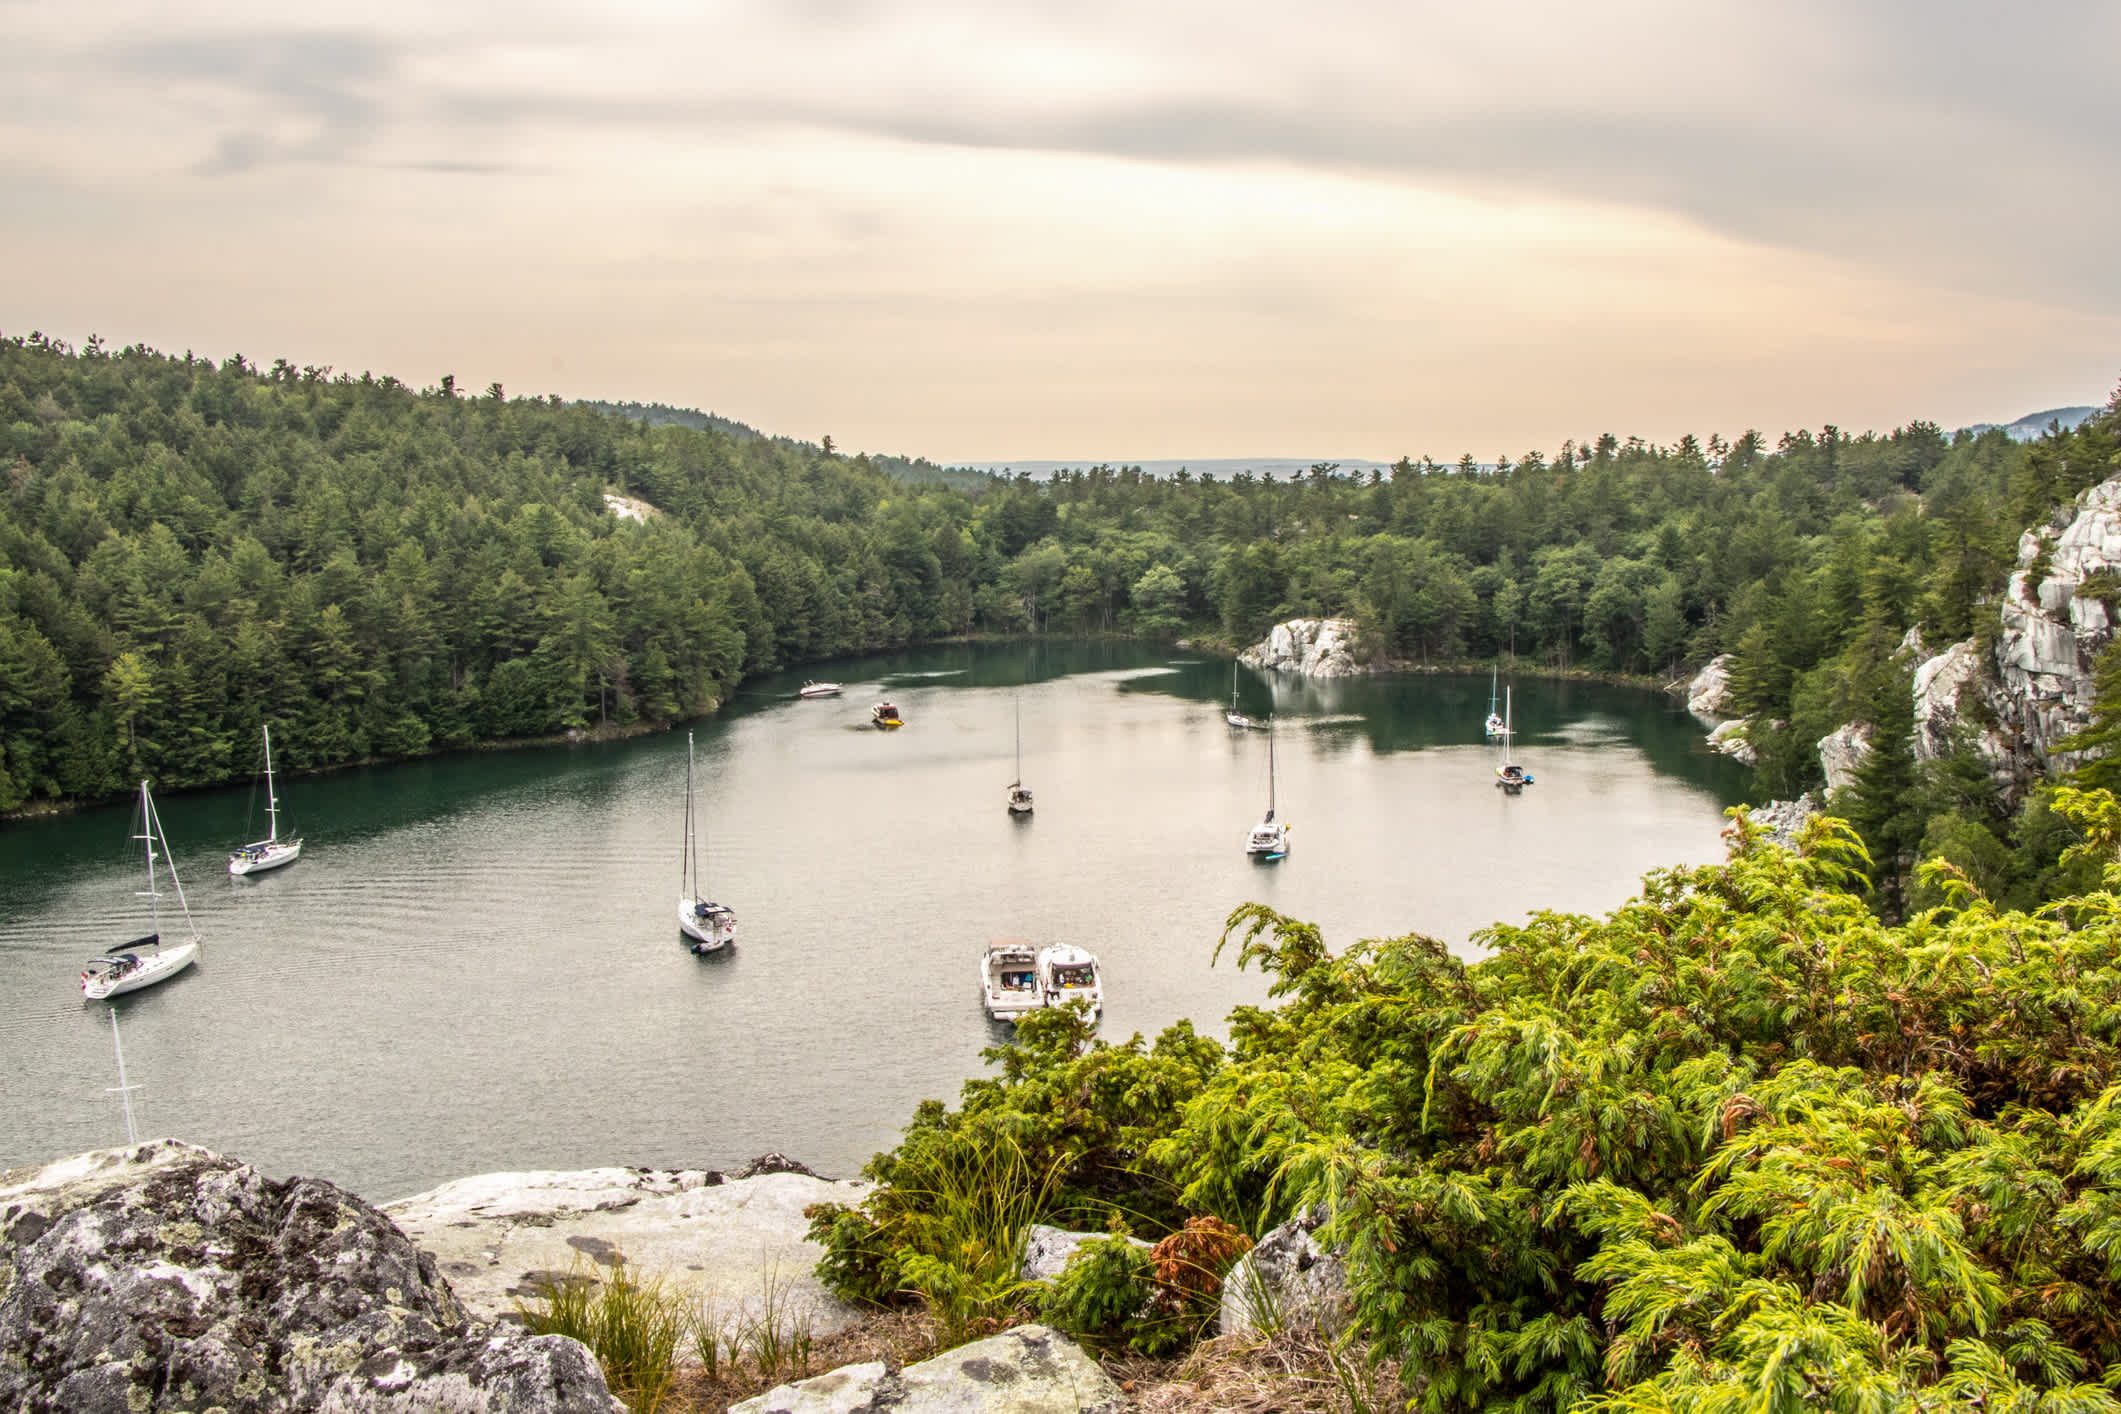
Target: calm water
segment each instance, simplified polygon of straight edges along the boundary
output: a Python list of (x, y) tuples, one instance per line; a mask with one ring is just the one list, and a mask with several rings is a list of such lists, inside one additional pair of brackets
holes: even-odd
[[(1527, 680), (1517, 684), (1518, 753), (1538, 783), (1516, 799), (1492, 787), (1493, 750), (1479, 741), (1488, 681), (1429, 676), (1324, 684), (1244, 674), (1242, 708), (1276, 715), (1279, 805), (1296, 827), (1288, 860), (1255, 866), (1241, 842), (1266, 805), (1268, 739), (1225, 727), (1229, 662), (1176, 660), (1132, 644), (953, 647), (834, 666), (844, 698), (793, 701), (794, 679), (757, 685), (696, 731), (711, 890), (741, 915), (737, 948), (703, 961), (683, 950), (674, 924), (686, 749), (684, 729), (623, 743), (498, 752), (280, 782), (306, 853), (293, 867), (241, 881), (225, 875), (226, 851), (264, 830), (250, 789), (157, 798), (205, 950), (190, 973), (116, 1004), (143, 1135), (176, 1135), (283, 1173), (317, 1174), (383, 1201), (478, 1171), (601, 1165), (730, 1166), (773, 1148), (840, 1176), (891, 1143), (921, 1097), (953, 1098), (997, 1038), (975, 996), (977, 956), (989, 934), (1086, 942), (1107, 970), (1106, 1037), (1155, 1032), (1182, 1017), (1215, 1032), (1232, 1005), (1264, 1000), (1263, 979), (1208, 960), (1229, 910), (1251, 899), (1322, 924), (1331, 945), (1419, 930), (1466, 945), (1476, 928), (1544, 908), (1604, 910), (1628, 896), (1646, 868), (1720, 858), (1721, 808), (1739, 797), (1743, 773), (1701, 746), (1701, 728), (1660, 698), (1620, 689)], [(127, 807), (0, 827), (0, 1167), (123, 1142), (106, 1004), (83, 1004), (74, 979), (86, 958), (146, 931)], [(1035, 817), (1005, 815), (1017, 701)], [(888, 692), (908, 721), (888, 735), (867, 727), (867, 705)]]

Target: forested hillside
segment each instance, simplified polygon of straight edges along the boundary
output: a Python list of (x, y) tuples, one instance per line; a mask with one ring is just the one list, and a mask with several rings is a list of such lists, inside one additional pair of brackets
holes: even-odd
[[(1736, 647), (1750, 704), (1791, 726), (1786, 744), (1767, 741), (1762, 793), (1788, 794), (1817, 776), (1801, 735), (1885, 679), (1887, 650), (1918, 622), (1935, 641), (1974, 631), (2024, 525), (2114, 464), (2112, 412), (2065, 436), (2022, 447), (1999, 431), (1948, 439), (1928, 423), (1853, 438), (1835, 429), (1656, 446), (1610, 436), (1490, 464), (1404, 459), (1387, 474), (1149, 478), (1125, 468), (956, 486), (895, 479), (907, 466), (727, 427), (660, 423), (558, 400), (407, 386), (389, 377), (65, 344), (35, 335), (0, 339), (0, 420), (8, 475), (0, 545), (0, 810), (41, 799), (103, 797), (147, 772), (168, 786), (216, 782), (251, 770), (258, 723), (271, 720), (293, 769), (609, 724), (662, 723), (706, 710), (746, 676), (853, 653), (970, 632), (1197, 634), (1243, 643), (1290, 614), (1354, 615), (1378, 654), (1419, 663), (1512, 656), (1531, 665), (1659, 674)], [(607, 491), (644, 499), (662, 512), (639, 524), (608, 513)]]

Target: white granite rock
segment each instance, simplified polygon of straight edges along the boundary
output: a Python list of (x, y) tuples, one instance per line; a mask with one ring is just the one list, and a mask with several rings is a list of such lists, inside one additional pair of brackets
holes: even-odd
[(1863, 761), (1869, 753), (1872, 728), (1868, 723), (1846, 724), (1818, 742), (1818, 752), (1828, 790), (1839, 790), (1853, 783)]
[(540, 1275), (595, 1274), (623, 1257), (634, 1275), (708, 1293), (723, 1316), (761, 1315), (770, 1282), (778, 1310), (822, 1336), (855, 1323), (860, 1313), (830, 1295), (813, 1271), (823, 1248), (809, 1241), (803, 1209), (814, 1202), (858, 1203), (870, 1185), (785, 1172), (728, 1180), (707, 1172), (606, 1168), (580, 1171), (499, 1173), (466, 1178), (388, 1205), (383, 1209), (421, 1248), (433, 1254), (458, 1297), (477, 1317), (503, 1319), (534, 1295)]
[(1356, 623), (1346, 619), (1295, 619), (1275, 626), (1261, 643), (1238, 654), (1240, 661), (1254, 668), (1287, 671), (1312, 677), (1331, 678), (1357, 676), (1368, 670), (1355, 660)]
[(1735, 716), (1735, 710), (1729, 700), (1730, 680), (1729, 668), (1733, 654), (1718, 654), (1689, 683), (1686, 706), (1689, 712), (1711, 721)]
[[(1019, 1275), (1025, 1280), (1047, 1280), (1059, 1275), (1084, 1242), (1108, 1235), (1103, 1233), (1070, 1231), (1043, 1224), (1035, 1224), (1029, 1231)], [(1144, 1250), (1150, 1249), (1152, 1244), (1130, 1236), (1128, 1242)]]
[[(2075, 757), (2056, 748), (2060, 740), (2088, 723), (2094, 694), (2092, 663), (2113, 634), (2111, 617), (2101, 600), (2077, 593), (2088, 577), (2121, 569), (2121, 477), (2086, 490), (2054, 529), (2035, 527), (2020, 537), (2018, 569), (2013, 573), (1999, 610), (2003, 628), (1995, 647), (1995, 669), (2001, 688), (1993, 703), (1999, 720), (1998, 739), (2009, 751), (2014, 779), (2074, 765)], [(2048, 566), (2038, 585), (2032, 582), (2032, 568), (2044, 553)]]
[(1820, 812), (1819, 802), (1808, 792), (1793, 800), (1775, 800), (1751, 810), (1748, 818), (1770, 842), (1794, 850), (1803, 825)]
[(1722, 722), (1706, 738), (1707, 743), (1718, 752), (1732, 757), (1749, 766), (1757, 764), (1757, 752), (1747, 737), (1752, 719), (1741, 718)]
[(1271, 1334), (1285, 1328), (1309, 1327), (1332, 1335), (1344, 1325), (1350, 1308), (1345, 1265), (1340, 1253), (1322, 1248), (1313, 1235), (1324, 1220), (1324, 1211), (1316, 1208), (1271, 1230), (1233, 1266), (1223, 1282), (1218, 1319), (1220, 1335)]
[(732, 1405), (729, 1414), (970, 1414), (1118, 1414), (1126, 1402), (1120, 1388), (1073, 1340), (1047, 1327), (1029, 1324), (957, 1348), (894, 1373), (882, 1361), (847, 1366)]

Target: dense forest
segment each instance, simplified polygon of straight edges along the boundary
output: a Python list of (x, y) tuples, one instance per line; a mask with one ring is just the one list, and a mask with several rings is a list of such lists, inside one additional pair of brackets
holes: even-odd
[[(1404, 459), (1387, 473), (1148, 477), (1129, 467), (1000, 480), (763, 435), (731, 420), (649, 406), (580, 404), (305, 367), (68, 345), (35, 334), (0, 339), (0, 420), (9, 475), (0, 521), (0, 809), (118, 793), (145, 772), (169, 787), (220, 782), (251, 771), (259, 723), (273, 722), (285, 764), (294, 770), (574, 730), (670, 722), (709, 710), (745, 677), (856, 653), (967, 633), (1194, 635), (1236, 646), (1289, 615), (1352, 615), (1375, 654), (1419, 665), (1490, 659), (1621, 674), (1670, 674), (1730, 650), (1760, 756), (1760, 799), (1818, 784), (1817, 737), (1851, 719), (1890, 724), (1911, 666), (1896, 650), (1911, 627), (1934, 644), (1985, 632), (2020, 531), (2120, 466), (2114, 409), (2032, 444), (1913, 423), (1884, 435), (1805, 431), (1657, 445), (1607, 435), (1496, 461)], [(1903, 881), (1927, 837), (1997, 887), (2055, 891), (2061, 841), (2044, 809), (2037, 829), (1964, 769), (1928, 770), (1883, 750), (1890, 767), (1848, 812)], [(645, 522), (612, 514), (607, 494), (646, 501)]]
[[(1739, 820), (1725, 864), (1651, 874), (1637, 897), (1605, 917), (1547, 914), (1479, 934), (1488, 955), (1470, 964), (1424, 936), (1361, 942), (1334, 954), (1316, 928), (1252, 904), (1235, 911), (1219, 948), (1268, 972), (1277, 1005), (1233, 1012), (1225, 1046), (1180, 1023), (1155, 1040), (1105, 1044), (1076, 1012), (1035, 1012), (952, 1110), (924, 1104), (897, 1149), (868, 1165), (881, 1186), (858, 1206), (812, 1209), (829, 1279), (850, 1299), (922, 1304), (946, 1332), (975, 1332), (1036, 1314), (1108, 1349), (1170, 1354), (1213, 1332), (1216, 1285), (1251, 1239), (1302, 1213), (1346, 1266), (1349, 1313), (1332, 1355), (1344, 1398), (1297, 1392), (1279, 1407), (1477, 1411), (2099, 1411), (2121, 1406), (2121, 872), (2121, 808), (2107, 792), (2069, 792), (2056, 803), (2081, 828), (2098, 887), (2040, 915), (2003, 911), (1958, 880), (1952, 908), (1888, 928), (1864, 904), (1862, 847), (1840, 822), (1816, 817), (1791, 851)], [(1101, 1233), (1058, 1277), (1027, 1285), (1015, 1262), (1033, 1220)], [(1240, 1285), (1268, 1333), (1295, 1313)]]

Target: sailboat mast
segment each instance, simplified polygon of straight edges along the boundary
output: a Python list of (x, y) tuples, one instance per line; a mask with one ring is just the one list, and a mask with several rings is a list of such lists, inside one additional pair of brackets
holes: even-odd
[(1267, 818), (1271, 821), (1274, 817), (1276, 809), (1276, 787), (1274, 718), (1269, 717), (1270, 793), (1269, 809)]
[(144, 844), (147, 878), (145, 896), (149, 898), (154, 932), (158, 937), (160, 932), (159, 911), (159, 894), (156, 888), (155, 867), (155, 826), (147, 779), (143, 778), (141, 785), (141, 838)]
[(1016, 779), (1014, 784), (1021, 785), (1021, 704), (1019, 695), (1014, 701), (1015, 723), (1015, 735)]
[(268, 797), (268, 818), (269, 822), (268, 843), (277, 843), (277, 803), (271, 755), (269, 724), (265, 724), (263, 728), (265, 763)]
[[(694, 773), (694, 734), (688, 730), (688, 749), (685, 821), (685, 845), (686, 851), (685, 874), (680, 887), (689, 891), (694, 889), (698, 874), (698, 857), (696, 833), (693, 777)], [(689, 897), (697, 894), (688, 892)]]

